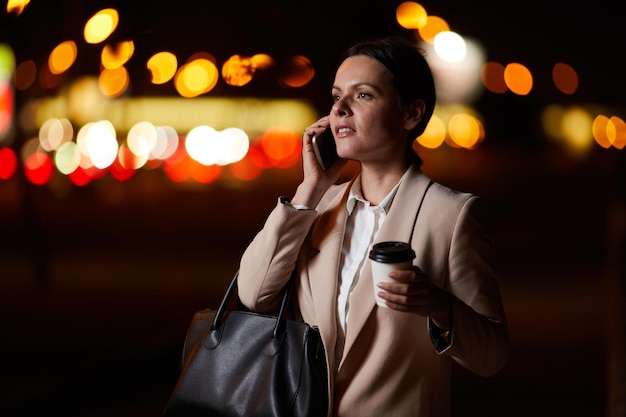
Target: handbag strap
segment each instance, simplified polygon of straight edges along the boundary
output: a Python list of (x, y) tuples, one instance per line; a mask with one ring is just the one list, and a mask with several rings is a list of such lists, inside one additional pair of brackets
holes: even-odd
[[(290, 303), (295, 271), (292, 273), (289, 281), (285, 287), (283, 293), (283, 298), (281, 302), (280, 310), (276, 318), (276, 324), (273, 332), (273, 336), (276, 337), (282, 333), (286, 327), (285, 320), (285, 311)], [(217, 329), (222, 323), (227, 310), (227, 308), (234, 294), (237, 287), (237, 282), (239, 271), (237, 271), (230, 283), (214, 318), (212, 326), (213, 330)]]

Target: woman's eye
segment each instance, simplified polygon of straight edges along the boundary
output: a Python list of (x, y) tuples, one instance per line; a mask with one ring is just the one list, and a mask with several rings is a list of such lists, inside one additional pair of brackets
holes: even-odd
[(372, 96), (371, 95), (367, 93), (363, 92), (361, 92), (357, 94), (357, 97), (360, 99), (368, 98)]

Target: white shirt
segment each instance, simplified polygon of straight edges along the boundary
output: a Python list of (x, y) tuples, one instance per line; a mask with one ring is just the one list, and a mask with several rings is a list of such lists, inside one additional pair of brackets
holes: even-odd
[(400, 184), (401, 180), (377, 206), (372, 206), (362, 195), (360, 176), (353, 184), (346, 205), (349, 215), (344, 240), (340, 263), (340, 271), (337, 308), (338, 308), (338, 319), (340, 326), (340, 334), (338, 335), (337, 352), (341, 358), (348, 322), (350, 305), (349, 301), (350, 295), (357, 283), (370, 251), (381, 227), (385, 220), (388, 210)]

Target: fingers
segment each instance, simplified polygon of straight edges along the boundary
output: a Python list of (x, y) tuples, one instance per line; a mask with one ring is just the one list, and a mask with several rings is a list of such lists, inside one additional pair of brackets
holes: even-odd
[(438, 310), (436, 293), (437, 289), (430, 281), (427, 275), (416, 267), (414, 269), (403, 271), (398, 270), (392, 271), (389, 275), (395, 282), (379, 283), (380, 292), (379, 296), (384, 299), (389, 307), (395, 310), (415, 313), (426, 316), (432, 312)]
[(318, 120), (313, 124), (304, 129), (304, 133), (306, 137), (310, 140), (314, 136), (319, 134), (323, 132), (330, 124), (329, 116), (324, 116)]

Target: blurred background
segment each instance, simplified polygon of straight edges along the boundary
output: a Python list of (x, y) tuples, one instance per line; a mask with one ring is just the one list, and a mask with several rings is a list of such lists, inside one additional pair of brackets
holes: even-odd
[[(388, 35), (403, 36), (423, 48), (433, 69), (438, 89), (438, 106), (425, 134), (414, 141), (428, 175), (447, 186), (480, 194), (489, 202), (503, 297), (510, 327), (511, 357), (506, 367), (493, 378), (480, 378), (454, 368), (453, 416), (626, 416), (624, 277), (626, 246), (626, 105), (622, 57), (625, 44), (623, 17), (609, 0), (583, 3), (532, 0), (525, 3), (322, 0), (316, 2), (255, 0), (154, 2), (142, 1), (8, 0), (0, 12), (0, 414), (55, 413), (66, 416), (159, 416), (176, 381), (186, 329), (195, 310), (217, 306), (238, 265), (238, 258), (280, 196), (292, 194), (301, 177), (300, 144), (303, 128), (330, 110), (330, 86), (343, 49), (359, 39)], [(356, 171), (350, 164), (345, 179)]]

